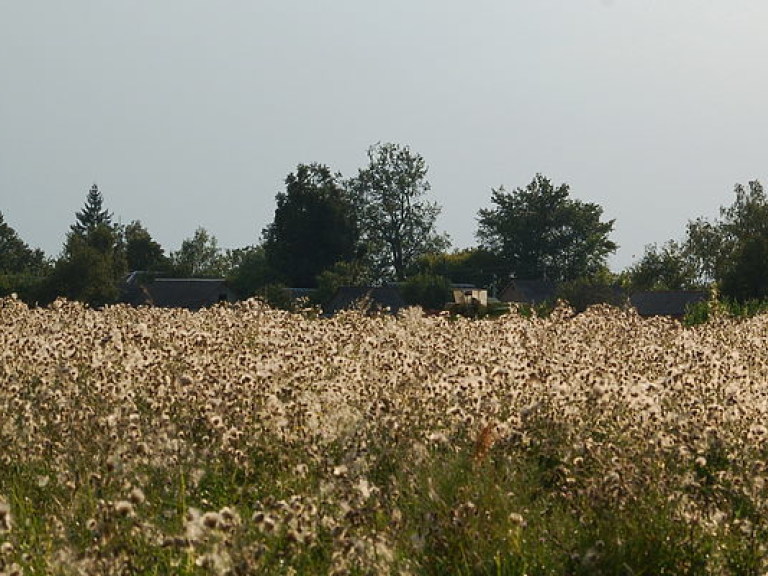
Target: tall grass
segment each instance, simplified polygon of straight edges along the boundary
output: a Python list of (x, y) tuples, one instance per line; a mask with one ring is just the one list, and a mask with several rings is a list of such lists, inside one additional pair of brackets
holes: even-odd
[(767, 430), (768, 317), (721, 321), (688, 328), (664, 319), (643, 320), (630, 312), (601, 307), (577, 316), (554, 313), (547, 317), (510, 315), (491, 322), (420, 316), (411, 310), (399, 319), (351, 314), (324, 321), (268, 310), (254, 303), (196, 313), (115, 307), (96, 312), (68, 303), (36, 311), (12, 301), (1, 301), (0, 370), (0, 574), (422, 574), (426, 575), (763, 574), (768, 568)]

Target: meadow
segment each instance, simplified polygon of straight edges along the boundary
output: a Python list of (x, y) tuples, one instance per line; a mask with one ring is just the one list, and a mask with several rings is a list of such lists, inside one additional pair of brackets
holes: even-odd
[(58, 301), (48, 308), (31, 308), (11, 298), (0, 301), (0, 574), (106, 575), (111, 574), (467, 574), (519, 575), (764, 574), (768, 569), (768, 352), (768, 315), (737, 319), (714, 315), (707, 323), (688, 328), (666, 318), (643, 319), (632, 312), (599, 306), (577, 315), (563, 306), (544, 319), (512, 313), (493, 320), (454, 319), (407, 310), (398, 318), (345, 313), (330, 319), (273, 310), (255, 300), (196, 312), (117, 306), (95, 311), (77, 303)]

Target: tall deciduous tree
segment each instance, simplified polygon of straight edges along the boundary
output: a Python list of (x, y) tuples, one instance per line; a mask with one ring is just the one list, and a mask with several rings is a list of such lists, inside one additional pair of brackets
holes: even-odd
[(32, 249), (22, 240), (14, 229), (5, 222), (2, 212), (0, 212), (0, 297), (15, 293), (24, 300), (30, 303), (40, 300), (41, 292), (46, 277), (50, 271), (50, 264), (42, 251), (38, 249)]
[(286, 190), (277, 194), (276, 199), (277, 205), (273, 221), (263, 232), (265, 254), (268, 265), (286, 284), (298, 287), (316, 287), (319, 273), (331, 268), (338, 262), (350, 261), (355, 257), (359, 239), (355, 209), (340, 181), (340, 175), (333, 174), (327, 166), (316, 164), (301, 164), (285, 178)]
[(506, 274), (519, 278), (544, 278), (556, 281), (568, 281), (595, 274), (604, 266), (607, 256), (616, 250), (617, 245), (609, 239), (615, 221), (601, 222), (602, 208), (598, 205), (569, 198), (569, 187), (566, 183), (556, 187), (544, 176), (537, 174), (529, 185), (509, 193), (502, 187), (492, 191), (493, 208), (480, 210), (477, 236), (483, 247), (498, 255), (506, 265)]
[(133, 221), (124, 228), (124, 239), (128, 269), (132, 271), (145, 271), (154, 272), (165, 269), (169, 266), (168, 258), (165, 256), (164, 251), (160, 244), (154, 240), (147, 229), (143, 227), (140, 221)]
[(419, 154), (412, 153), (409, 147), (389, 143), (372, 146), (368, 151), (369, 165), (361, 170), (350, 182), (350, 188), (355, 194), (361, 221), (361, 232), (366, 245), (369, 257), (381, 280), (391, 276), (399, 280), (405, 279), (408, 268), (418, 257), (431, 252), (441, 252), (449, 246), (448, 235), (436, 233), (435, 223), (441, 209), (436, 203), (425, 200), (431, 186), (426, 177), (428, 169), (424, 160)]
[(176, 275), (192, 277), (222, 277), (227, 275), (226, 263), (219, 247), (217, 239), (204, 228), (199, 226), (192, 238), (184, 240), (179, 251), (171, 254), (173, 271)]
[(768, 199), (760, 182), (755, 180), (749, 182), (747, 187), (737, 183), (734, 188), (735, 200), (730, 206), (721, 207), (719, 220), (712, 222), (702, 217), (688, 223), (686, 248), (699, 267), (699, 273), (703, 280), (721, 281), (745, 242), (752, 238), (768, 236)]
[(0, 274), (6, 275), (15, 274), (38, 274), (46, 272), (47, 263), (44, 253), (38, 249), (32, 249), (22, 240), (14, 229), (5, 222), (2, 212), (0, 212)]
[(714, 281), (720, 284), (723, 295), (742, 300), (765, 297), (768, 280), (768, 266), (764, 258), (768, 251), (768, 198), (761, 183), (756, 180), (749, 182), (747, 187), (737, 183), (734, 188), (735, 200), (730, 206), (721, 207), (719, 220), (712, 222), (702, 217), (688, 223), (686, 249), (698, 268), (701, 281)]
[(661, 246), (655, 244), (647, 246), (641, 259), (626, 271), (625, 276), (631, 289), (640, 290), (677, 290), (692, 289), (700, 287), (697, 268), (695, 263), (688, 253), (684, 244), (673, 241), (669, 241)]

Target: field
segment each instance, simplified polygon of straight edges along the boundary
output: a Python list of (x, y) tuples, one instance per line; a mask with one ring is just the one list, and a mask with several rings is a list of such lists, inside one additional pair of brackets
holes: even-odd
[(197, 312), (114, 306), (98, 312), (60, 300), (48, 309), (30, 309), (14, 299), (0, 300), (0, 574), (104, 575), (109, 574), (764, 574), (768, 568), (768, 470), (768, 315), (741, 320), (718, 318), (690, 329), (668, 319), (644, 320), (630, 312), (598, 307), (576, 316), (562, 307), (545, 319), (514, 314), (482, 321), (423, 316), (410, 309), (399, 319), (345, 314), (329, 320), (271, 310), (254, 301)]

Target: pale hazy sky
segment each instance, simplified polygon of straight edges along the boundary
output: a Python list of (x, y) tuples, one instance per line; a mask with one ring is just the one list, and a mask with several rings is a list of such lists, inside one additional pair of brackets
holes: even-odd
[(570, 185), (572, 197), (602, 204), (606, 218), (616, 218), (613, 238), (621, 247), (610, 263), (615, 271), (629, 265), (646, 244), (682, 237), (688, 219), (715, 216), (720, 205), (731, 204), (733, 184), (757, 178), (768, 184), (768, 2), (761, 0), (277, 0), (0, 0), (0, 211), (26, 242), (55, 256), (91, 185), (97, 182), (108, 207), (123, 224), (138, 218), (167, 251), (174, 250), (201, 225), (209, 230), (225, 248), (254, 244), (273, 216), (275, 194), (298, 163), (320, 162), (350, 177), (366, 163), (366, 148), (379, 141), (406, 144), (426, 158), (433, 197), (443, 208), (438, 228), (449, 233), (456, 248), (474, 245), (477, 209), (489, 206), (491, 188), (526, 186), (537, 172)]

